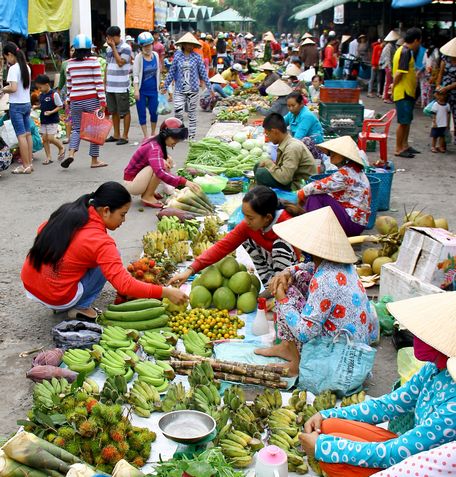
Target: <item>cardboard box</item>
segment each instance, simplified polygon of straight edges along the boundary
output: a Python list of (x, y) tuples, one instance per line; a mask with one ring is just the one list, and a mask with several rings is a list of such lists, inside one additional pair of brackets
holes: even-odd
[(412, 275), (405, 273), (397, 267), (397, 263), (387, 263), (382, 266), (381, 275), (379, 294), (379, 298), (386, 296), (391, 296), (394, 301), (432, 294), (439, 293), (444, 293), (444, 290), (431, 284), (422, 281)]
[(396, 264), (397, 269), (410, 275), (425, 283), (431, 284), (446, 291), (452, 291), (456, 290), (456, 235), (443, 229), (417, 227), (413, 227), (406, 232), (401, 246)]

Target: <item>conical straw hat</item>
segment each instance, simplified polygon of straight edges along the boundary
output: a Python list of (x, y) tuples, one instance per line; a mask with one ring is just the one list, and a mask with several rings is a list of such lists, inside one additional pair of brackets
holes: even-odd
[(360, 155), (356, 144), (350, 136), (343, 136), (338, 138), (329, 140), (322, 143), (318, 144), (318, 147), (324, 149), (337, 153), (349, 159), (358, 164), (363, 166), (365, 165)]
[(288, 96), (293, 90), (289, 85), (282, 80), (278, 78), (272, 85), (267, 88), (266, 87), (266, 92), (268, 95), (277, 96)]
[(392, 41), (396, 41), (399, 40), (400, 36), (399, 33), (394, 30), (391, 30), (385, 38), (384, 41), (388, 42)]
[(314, 211), (306, 213), (273, 226), (274, 232), (284, 240), (303, 251), (320, 258), (340, 263), (354, 263), (358, 260), (344, 231), (332, 209), (328, 206)]
[(454, 38), (445, 44), (440, 48), (440, 52), (444, 55), (451, 57), (456, 57), (456, 38)]
[(266, 41), (275, 41), (275, 37), (274, 36), (271, 32), (267, 32), (264, 36), (263, 40)]
[[(446, 292), (412, 298), (387, 304), (387, 309), (400, 323), (418, 338), (447, 356), (456, 358), (456, 292)], [(456, 359), (450, 363), (452, 376), (456, 378)]]
[(221, 74), (216, 74), (210, 78), (210, 82), (214, 83), (223, 84), (225, 85), (229, 83), (223, 78)]
[(177, 41), (175, 43), (176, 45), (183, 44), (191, 44), (200, 47), (201, 45), (197, 39), (189, 32), (184, 35)]
[(302, 45), (313, 45), (311, 44), (315, 45), (316, 44), (312, 39), (309, 38), (305, 39), (302, 43)]
[(453, 379), (454, 380), (456, 381), (456, 358), (452, 357), (450, 357), (450, 358), (447, 362), (447, 368), (449, 372)]
[(301, 40), (314, 38), (313, 37), (312, 34), (311, 34), (308, 32), (306, 32), (301, 38)]
[(260, 68), (260, 70), (276, 71), (275, 70), (276, 68), (269, 62), (265, 62)]
[(342, 35), (341, 44), (345, 43), (347, 41), (351, 38), (351, 35)]
[(302, 72), (295, 64), (291, 64), (287, 66), (285, 71), (285, 75), (289, 77), (292, 76), (299, 76)]

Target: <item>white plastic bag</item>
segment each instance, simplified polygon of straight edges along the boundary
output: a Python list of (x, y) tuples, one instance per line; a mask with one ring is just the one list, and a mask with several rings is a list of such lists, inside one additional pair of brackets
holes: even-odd
[(2, 139), (9, 148), (13, 148), (17, 146), (18, 142), (16, 133), (12, 124), (11, 120), (5, 120), (3, 124), (0, 129), (0, 135)]
[(300, 81), (304, 81), (307, 83), (311, 83), (313, 76), (317, 75), (314, 67), (310, 67), (309, 69), (300, 74), (298, 78)]

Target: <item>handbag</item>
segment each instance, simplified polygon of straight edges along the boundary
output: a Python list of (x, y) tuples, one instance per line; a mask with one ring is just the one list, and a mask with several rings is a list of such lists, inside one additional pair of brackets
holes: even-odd
[(81, 120), (80, 137), (81, 139), (98, 145), (102, 145), (104, 144), (112, 126), (112, 122), (106, 118), (104, 112), (97, 110), (92, 113), (83, 111)]
[(304, 344), (301, 351), (298, 386), (317, 395), (325, 391), (330, 390), (340, 396), (350, 395), (361, 390), (364, 382), (373, 367), (376, 350), (365, 344), (352, 341), (347, 333), (343, 333), (335, 337), (319, 336)]
[(18, 145), (18, 141), (17, 136), (11, 121), (10, 119), (3, 121), (3, 124), (0, 129), (0, 135), (3, 140), (5, 143), (9, 148), (13, 148), (17, 146)]

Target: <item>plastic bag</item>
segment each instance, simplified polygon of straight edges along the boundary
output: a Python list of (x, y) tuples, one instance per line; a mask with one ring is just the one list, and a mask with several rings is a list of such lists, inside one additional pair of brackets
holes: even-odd
[(397, 354), (397, 361), (398, 373), (401, 379), (401, 386), (403, 385), (411, 379), (413, 375), (417, 373), (426, 363), (415, 358), (414, 351), (414, 347), (406, 347), (400, 349)]
[(103, 329), (101, 326), (95, 323), (76, 320), (72, 320), (63, 322), (52, 328), (52, 335), (54, 342), (58, 348), (66, 349), (73, 348), (89, 348), (100, 341), (101, 336)]
[(158, 98), (158, 104), (157, 113), (160, 115), (166, 115), (171, 113), (172, 112), (172, 108), (165, 95), (159, 93)]
[(2, 139), (8, 147), (12, 148), (16, 147), (18, 143), (17, 136), (16, 134), (13, 126), (11, 120), (8, 119), (3, 122), (3, 124), (0, 129), (0, 135)]
[(299, 75), (298, 79), (301, 81), (305, 81), (307, 83), (311, 83), (312, 79), (316, 74), (315, 68), (312, 67), (310, 68)]
[(430, 101), (432, 102), (427, 103), (429, 104), (423, 109), (423, 114), (429, 117), (432, 117), (434, 113), (432, 111), (433, 105), (435, 104), (435, 100)]
[(392, 336), (394, 329), (394, 321), (395, 321), (393, 317), (386, 308), (386, 304), (392, 302), (393, 300), (391, 296), (384, 296), (380, 301), (376, 302), (372, 302), (375, 308), (379, 321), (381, 333), (384, 336)]
[(334, 338), (326, 336), (319, 336), (304, 344), (301, 353), (298, 386), (315, 394), (330, 390), (341, 396), (350, 395), (362, 389), (363, 383), (372, 369), (374, 362), (376, 350), (365, 344), (350, 341), (349, 336), (345, 335)]
[(112, 122), (106, 118), (103, 112), (98, 110), (92, 113), (83, 112), (81, 121), (80, 136), (81, 139), (99, 145), (103, 145), (107, 137), (112, 126)]
[(228, 220), (228, 224), (227, 226), (229, 231), (233, 229), (244, 219), (244, 215), (242, 211), (242, 205), (238, 207), (237, 207), (233, 213), (230, 216)]

